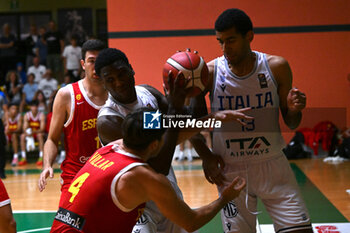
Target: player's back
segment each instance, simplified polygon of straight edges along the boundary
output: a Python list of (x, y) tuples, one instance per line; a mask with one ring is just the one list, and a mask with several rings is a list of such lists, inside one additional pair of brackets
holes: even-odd
[(136, 166), (145, 165), (145, 163), (136, 156), (129, 154), (128, 155), (117, 153), (112, 145), (102, 148), (94, 153), (83, 168), (78, 172), (69, 188), (68, 193), (63, 197), (63, 201), (59, 208), (52, 228), (52, 232), (65, 232), (66, 229), (79, 229), (83, 232), (103, 232), (105, 233), (117, 231), (123, 233), (131, 232), (132, 228), (141, 214), (144, 204), (132, 210), (128, 210), (119, 203), (115, 194), (115, 187), (119, 177), (130, 169)]

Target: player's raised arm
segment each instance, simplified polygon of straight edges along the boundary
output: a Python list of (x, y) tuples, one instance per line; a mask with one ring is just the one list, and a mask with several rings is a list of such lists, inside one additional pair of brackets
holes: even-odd
[(40, 176), (38, 183), (39, 190), (43, 191), (46, 185), (46, 180), (48, 177), (53, 178), (53, 171), (52, 167), (57, 155), (58, 151), (58, 145), (61, 135), (62, 129), (66, 120), (67, 116), (70, 111), (70, 104), (71, 102), (70, 97), (70, 93), (67, 87), (66, 87), (59, 90), (53, 104), (53, 111), (48, 137), (46, 141), (44, 146), (43, 163), (43, 170)]

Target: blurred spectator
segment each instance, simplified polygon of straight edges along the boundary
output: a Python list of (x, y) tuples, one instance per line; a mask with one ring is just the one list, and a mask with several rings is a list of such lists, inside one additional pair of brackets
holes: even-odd
[(26, 104), (28, 104), (33, 100), (37, 90), (38, 90), (38, 84), (34, 82), (35, 76), (33, 73), (29, 73), (28, 77), (27, 78), (27, 82), (23, 87), (23, 91), (22, 89), (23, 95), (22, 99), (24, 100)]
[[(48, 52), (47, 57), (47, 67), (52, 70), (52, 71), (57, 79), (62, 81), (63, 75), (63, 69), (61, 55), (63, 51), (64, 45), (63, 37), (60, 31), (57, 30), (56, 25), (54, 21), (50, 21), (49, 24), (49, 29), (46, 33), (44, 38), (45, 38), (47, 45)], [(48, 95), (47, 98), (49, 97)]]
[(3, 123), (3, 119), (7, 116), (7, 103), (6, 98), (1, 95), (0, 96), (0, 178), (4, 179), (5, 178), (6, 178), (5, 174), (6, 156), (6, 148), (7, 140), (5, 135), (5, 131)]
[[(0, 77), (4, 77), (6, 73), (10, 70), (14, 70), (16, 67), (15, 68), (16, 60), (16, 49), (15, 45), (16, 41), (15, 35), (11, 34), (11, 28), (9, 24), (5, 23), (3, 26), (3, 32), (0, 38)], [(4, 79), (0, 79), (0, 84), (3, 85), (5, 81)]]
[(72, 77), (68, 74), (65, 74), (64, 76), (64, 80), (63, 84), (62, 82), (60, 86), (61, 88), (64, 87), (69, 84), (72, 83), (71, 78)]
[(74, 35), (73, 35), (70, 41), (71, 45), (67, 45), (64, 49), (63, 55), (64, 65), (64, 72), (69, 74), (73, 83), (79, 80), (79, 76), (81, 67), (80, 63), (81, 57), (81, 47), (77, 45), (78, 36)]
[(26, 66), (27, 70), (32, 64), (33, 66), (33, 58), (36, 54), (36, 44), (38, 40), (38, 34), (36, 25), (31, 25), (30, 28), (30, 32), (29, 36), (25, 39), (26, 59)]
[(5, 90), (5, 94), (9, 103), (14, 103), (20, 105), (20, 110), (22, 113), (23, 109), (22, 99), (22, 86), (19, 80), (19, 76), (18, 76), (17, 72), (12, 70), (7, 73), (6, 77)]
[(6, 122), (5, 132), (7, 136), (8, 142), (12, 144), (13, 153), (13, 158), (11, 164), (13, 166), (17, 166), (18, 164), (18, 156), (19, 138), (22, 131), (22, 119), (21, 114), (19, 111), (19, 106), (15, 104), (10, 104), (8, 108), (8, 116)]
[(7, 192), (5, 187), (2, 181), (0, 179), (0, 232), (13, 233), (17, 232), (16, 231), (16, 222), (13, 216), (12, 211), (10, 199)]
[(36, 56), (36, 57), (33, 58), (33, 66), (30, 66), (27, 71), (27, 75), (30, 75), (28, 74), (33, 73), (35, 77), (34, 83), (38, 83), (42, 80), (44, 75), (46, 72), (46, 67), (43, 65), (41, 65), (39, 60), (40, 58)]
[(43, 26), (42, 25), (39, 29), (39, 37), (36, 44), (36, 57), (37, 55), (40, 59), (40, 64), (45, 66), (46, 68), (47, 52), (47, 44), (45, 40), (46, 28)]
[(42, 91), (46, 99), (48, 99), (53, 92), (53, 91), (57, 90), (58, 87), (58, 83), (56, 79), (52, 77), (52, 73), (51, 69), (47, 69), (43, 79), (39, 82), (38, 89)]
[(25, 71), (24, 70), (23, 64), (22, 62), (18, 62), (16, 68), (17, 66), (17, 73), (20, 78), (20, 81), (23, 86), (27, 81), (27, 76)]
[(41, 90), (38, 90), (35, 94), (34, 98), (32, 99), (38, 102), (38, 111), (43, 113), (46, 114), (48, 112), (47, 103), (48, 102), (46, 98)]
[(36, 164), (41, 167), (42, 163), (43, 149), (45, 129), (45, 114), (38, 111), (38, 102), (34, 99), (30, 104), (30, 111), (25, 114), (23, 122), (23, 132), (21, 135), (21, 152), (22, 158), (18, 165), (21, 166), (27, 164), (26, 155), (26, 151), (34, 150), (34, 143), (30, 146), (28, 146), (28, 141), (35, 140), (39, 141), (39, 156), (38, 160)]

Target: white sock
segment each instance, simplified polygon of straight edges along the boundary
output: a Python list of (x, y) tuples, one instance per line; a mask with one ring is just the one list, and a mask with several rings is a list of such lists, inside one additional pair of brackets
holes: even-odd
[(23, 159), (26, 159), (26, 152), (25, 151), (21, 151), (21, 155)]
[(18, 158), (18, 153), (14, 153), (13, 158), (14, 159)]
[(43, 152), (41, 150), (39, 153), (39, 158), (42, 158), (43, 156)]

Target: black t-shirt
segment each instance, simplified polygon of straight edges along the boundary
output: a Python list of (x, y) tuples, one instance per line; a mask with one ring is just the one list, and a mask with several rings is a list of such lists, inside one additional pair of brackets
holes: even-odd
[[(3, 57), (9, 57), (16, 56), (16, 50), (15, 43), (12, 47), (8, 48), (4, 48), (0, 49), (0, 56)], [(10, 34), (8, 37), (2, 36), (0, 38), (0, 43), (3, 44), (7, 44), (11, 42), (16, 42), (16, 39), (14, 35)]]
[(62, 40), (63, 39), (62, 34), (58, 31), (52, 32), (50, 31), (46, 33), (44, 39), (46, 40), (47, 44), (48, 54), (59, 54), (61, 53), (60, 40)]

